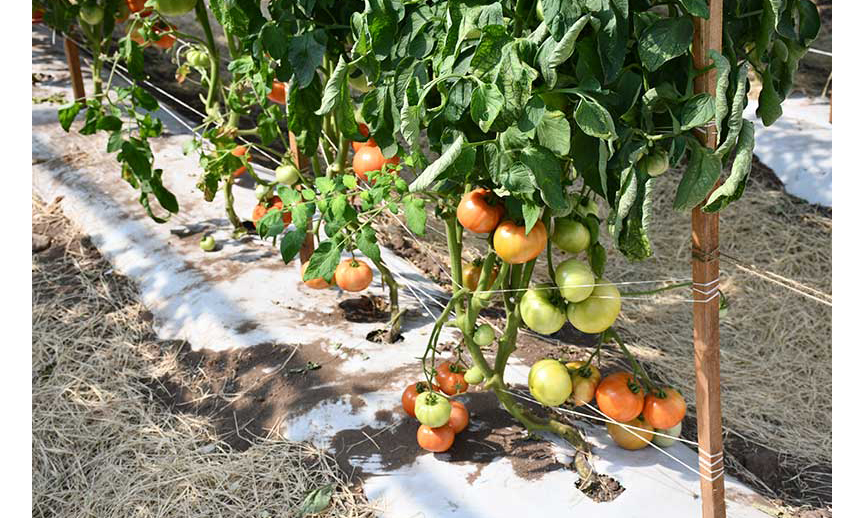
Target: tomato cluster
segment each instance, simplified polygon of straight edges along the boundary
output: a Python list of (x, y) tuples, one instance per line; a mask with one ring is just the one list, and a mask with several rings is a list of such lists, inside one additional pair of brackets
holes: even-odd
[[(543, 359), (534, 364), (529, 373), (528, 383), (530, 392), (537, 401), (547, 406), (558, 406), (568, 402), (576, 406), (586, 405), (596, 398), (596, 404), (602, 414), (614, 421), (607, 424), (607, 430), (615, 442), (625, 449), (641, 449), (653, 440), (658, 446), (667, 447), (672, 445), (681, 432), (681, 424), (686, 413), (686, 403), (679, 391), (669, 387), (648, 391), (632, 374), (625, 372), (615, 372), (601, 379), (601, 374), (595, 366), (583, 361), (569, 362), (565, 364), (553, 359)], [(630, 429), (626, 426), (638, 428), (637, 430)], [(661, 434), (655, 437), (655, 431)]]
[[(445, 452), (454, 444), (455, 436), (467, 428), (469, 421), (469, 413), (464, 404), (454, 399), (448, 399), (443, 393), (443, 388), (436, 385), (429, 386), (428, 382), (418, 382), (408, 386), (403, 392), (401, 400), (403, 408), (408, 415), (417, 419), (420, 423), (417, 433), (417, 440), (420, 447), (430, 452)], [(450, 369), (452, 365), (448, 362), (444, 362), (439, 367), (436, 381), (444, 380), (452, 391), (454, 386), (446, 373), (456, 373)], [(459, 382), (467, 388), (463, 376)], [(463, 388), (457, 392), (464, 392)]]
[[(352, 146), (355, 152), (352, 165), (355, 175), (360, 179), (364, 181), (369, 181), (368, 174), (372, 172), (382, 171), (388, 164), (395, 165), (399, 164), (399, 156), (394, 156), (388, 159), (384, 157), (383, 153), (376, 143), (374, 139), (370, 137), (367, 141), (363, 142), (353, 141)], [(367, 125), (362, 123), (358, 125), (361, 135), (369, 136), (369, 129)]]

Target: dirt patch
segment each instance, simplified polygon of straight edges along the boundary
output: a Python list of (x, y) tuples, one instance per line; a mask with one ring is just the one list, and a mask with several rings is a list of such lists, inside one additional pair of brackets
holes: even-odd
[(390, 318), (389, 305), (388, 300), (382, 297), (364, 295), (358, 298), (347, 299), (340, 302), (338, 306), (342, 311), (342, 317), (349, 322), (360, 323), (389, 322)]

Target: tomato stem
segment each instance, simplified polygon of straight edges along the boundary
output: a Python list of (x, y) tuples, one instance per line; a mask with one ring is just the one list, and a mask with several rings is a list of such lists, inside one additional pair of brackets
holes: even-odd
[(641, 380), (645, 387), (653, 392), (655, 392), (659, 390), (647, 375), (647, 374), (629, 350), (624, 344), (617, 332), (612, 328), (610, 328), (601, 335), (601, 339), (605, 336), (609, 336), (614, 340), (625, 355), (630, 363), (635, 375)]

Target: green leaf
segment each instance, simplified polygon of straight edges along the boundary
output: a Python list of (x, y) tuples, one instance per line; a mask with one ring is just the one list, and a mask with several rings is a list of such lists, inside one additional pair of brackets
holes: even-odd
[(563, 210), (569, 207), (563, 195), (563, 188), (561, 183), (562, 169), (560, 162), (551, 151), (545, 148), (529, 147), (523, 151), (520, 159), (531, 171), (542, 198), (549, 207), (555, 210)]
[(742, 195), (745, 189), (747, 180), (751, 171), (753, 152), (755, 144), (755, 132), (753, 122), (745, 120), (739, 135), (730, 175), (710, 196), (702, 210), (707, 213), (721, 211), (732, 202), (738, 200)]
[(574, 115), (575, 121), (584, 133), (599, 138), (607, 140), (613, 140), (617, 137), (613, 120), (607, 109), (595, 101), (587, 97), (583, 97), (576, 109)]
[(326, 195), (335, 190), (336, 184), (334, 180), (330, 178), (324, 177), (315, 177), (315, 185), (318, 190), (322, 195)]
[(301, 249), (306, 238), (306, 230), (304, 225), (304, 228), (298, 228), (293, 231), (290, 231), (284, 234), (280, 243), (280, 253), (283, 261), (286, 265), (291, 262)]
[(438, 177), (443, 171), (455, 162), (461, 153), (463, 142), (464, 144), (464, 136), (461, 132), (456, 135), (454, 140), (444, 153), (424, 170), (410, 185), (410, 192), (416, 192), (424, 190), (430, 186)]
[(721, 157), (725, 156), (737, 140), (743, 121), (743, 113), (747, 103), (747, 89), (749, 68), (746, 62), (739, 65), (736, 88), (730, 112), (729, 120), (727, 124), (728, 129), (726, 138), (716, 150), (716, 154)]
[(503, 47), (513, 40), (504, 27), (499, 25), (484, 27), (480, 41), (471, 59), (470, 66), (476, 76), (487, 81), (487, 74), (492, 81), (496, 78), (501, 61)]
[(277, 60), (281, 59), (287, 50), (289, 43), (285, 35), (277, 26), (272, 23), (268, 23), (262, 28), (261, 35), (261, 43), (265, 51), (269, 53), (272, 58)]
[[(299, 516), (304, 517), (320, 513), (329, 506), (335, 486), (334, 484), (328, 484), (310, 492), (304, 499), (300, 507)], [(307, 276), (304, 276), (304, 280), (310, 280), (318, 277), (317, 275), (308, 278), (308, 272), (312, 270), (311, 259), (310, 260), (310, 265), (307, 269)]]
[(522, 215), (525, 225), (525, 234), (529, 234), (541, 216), (543, 211), (542, 207), (530, 201), (523, 200), (521, 204)]
[(715, 105), (714, 99), (708, 93), (703, 93), (688, 99), (677, 116), (681, 124), (680, 131), (686, 131), (698, 127), (704, 126), (713, 120), (715, 115), (714, 109)]
[(646, 29), (639, 38), (638, 50), (641, 61), (650, 72), (655, 71), (668, 61), (685, 53), (691, 44), (693, 33), (693, 25), (690, 17), (678, 17), (674, 18), (661, 18)]
[(677, 0), (680, 5), (690, 14), (708, 20), (710, 13), (708, 6), (705, 0)]
[(552, 67), (557, 67), (569, 59), (572, 55), (575, 49), (576, 41), (584, 28), (588, 22), (590, 17), (586, 15), (578, 19), (567, 31), (562, 38), (554, 47), (548, 59), (548, 65)]
[(110, 134), (107, 145), (106, 152), (113, 153), (119, 151), (122, 147), (124, 140), (121, 131), (115, 131)]
[(762, 73), (762, 89), (759, 96), (756, 114), (761, 118), (763, 123), (766, 127), (771, 125), (781, 117), (783, 112), (781, 105), (782, 100), (775, 88), (772, 75), (769, 68)]
[(606, 258), (606, 250), (600, 243), (596, 242), (588, 249), (588, 255), (589, 263), (596, 278), (602, 278), (605, 272)]
[(518, 122), (518, 129), (522, 132), (529, 132), (537, 127), (543, 119), (546, 113), (545, 103), (540, 94), (533, 94), (525, 106), (523, 113)]
[(317, 69), (321, 64), (326, 48), (326, 36), (323, 30), (317, 29), (313, 31), (289, 38), (286, 56), (287, 60), (291, 65), (297, 84), (300, 89), (306, 88), (312, 81)]
[(406, 219), (406, 223), (410, 231), (415, 234), (421, 236), (425, 235), (427, 215), (425, 208), (425, 203), (422, 199), (411, 196), (407, 196), (404, 201), (404, 211)]
[(729, 86), (729, 79), (731, 66), (727, 58), (712, 48), (709, 53), (717, 72), (715, 99), (715, 121), (716, 131), (718, 135), (722, 134), (723, 123), (729, 110), (727, 94), (727, 90)]
[(502, 171), (495, 180), (499, 184), (513, 194), (518, 193), (533, 193), (536, 187), (534, 176), (530, 168), (524, 163), (518, 161), (512, 163), (509, 167)]
[(596, 15), (601, 24), (597, 45), (603, 72), (604, 83), (610, 83), (617, 78), (624, 64), (627, 51), (627, 45), (629, 36), (627, 16), (621, 12), (621, 6), (626, 7), (627, 3), (617, 0), (614, 6), (607, 0), (601, 0), (603, 8)]
[(568, 121), (562, 111), (546, 111), (541, 121), (537, 126), (536, 131), (539, 144), (560, 156), (566, 156), (570, 150), (571, 129)]
[(331, 112), (339, 101), (343, 93), (343, 88), (347, 90), (347, 74), (348, 68), (344, 56), (340, 56), (338, 63), (336, 67), (326, 83), (323, 94), (321, 105), (315, 113), (317, 115), (325, 115)]
[(68, 132), (72, 123), (83, 108), (84, 104), (76, 101), (62, 106), (58, 111), (58, 117), (60, 124), (64, 131)]
[(376, 239), (375, 232), (370, 226), (365, 226), (356, 238), (356, 246), (363, 254), (375, 262), (381, 262), (381, 252)]
[(504, 104), (504, 97), (494, 84), (483, 83), (479, 87), (475, 88), (472, 96), (470, 108), (471, 117), (483, 132), (488, 132), (495, 119), (501, 111)]
[(321, 243), (309, 259), (309, 265), (303, 277), (304, 281), (310, 280), (321, 277), (330, 282), (341, 259), (341, 255), (343, 242), (341, 240), (337, 247), (332, 240), (328, 240)]
[(722, 163), (719, 155), (709, 152), (704, 146), (697, 144), (692, 146), (688, 166), (679, 184), (673, 206), (675, 210), (684, 211), (691, 210), (701, 203), (709, 194), (720, 176), (722, 168)]

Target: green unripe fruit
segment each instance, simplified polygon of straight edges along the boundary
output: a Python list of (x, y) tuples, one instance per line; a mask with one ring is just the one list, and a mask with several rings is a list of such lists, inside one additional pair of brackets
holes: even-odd
[(84, 22), (90, 25), (97, 25), (101, 23), (103, 19), (103, 9), (100, 5), (89, 4), (81, 7), (79, 14), (80, 19)]
[(643, 158), (642, 161), (644, 167), (647, 174), (653, 177), (659, 176), (666, 172), (669, 168), (669, 154), (664, 150), (658, 149)]
[(255, 194), (257, 199), (261, 200), (268, 196), (270, 190), (269, 186), (258, 184), (255, 189)]
[(214, 237), (210, 235), (202, 237), (199, 243), (200, 248), (204, 251), (212, 251), (215, 247), (216, 243)]
[(466, 382), (470, 385), (477, 385), (483, 382), (484, 378), (482, 371), (478, 366), (473, 366), (465, 372), (464, 378)]
[(581, 302), (568, 304), (567, 309), (567, 318), (575, 328), (584, 333), (591, 334), (600, 333), (611, 327), (620, 312), (621, 302), (619, 289), (602, 279), (597, 281), (598, 285), (594, 289), (590, 297)]
[(674, 437), (680, 437), (682, 428), (682, 423), (680, 422), (672, 428), (666, 429), (655, 429), (655, 434), (652, 441), (655, 445), (666, 448), (674, 445), (677, 441), (674, 439), (657, 435), (657, 433), (660, 433)]
[(299, 178), (299, 171), (293, 164), (285, 164), (278, 167), (275, 171), (276, 181), (281, 184), (290, 186), (297, 182)]
[(195, 6), (198, 0), (155, 0), (155, 7), (158, 12), (165, 16), (178, 16), (190, 12)]
[(489, 324), (483, 324), (476, 329), (473, 336), (474, 342), (478, 345), (482, 347), (490, 345), (494, 340), (495, 336), (494, 332), (492, 328)]
[(561, 362), (551, 359), (543, 359), (533, 365), (529, 373), (528, 383), (531, 394), (542, 404), (548, 406), (558, 406), (565, 402), (569, 397), (572, 391), (572, 380), (569, 371)]
[(593, 272), (588, 264), (576, 258), (571, 258), (559, 264), (556, 269), (555, 276), (555, 280), (562, 297), (571, 302), (581, 302), (589, 297), (594, 289), (595, 279)]
[(591, 235), (589, 229), (582, 223), (574, 220), (563, 218), (559, 218), (554, 221), (554, 231), (551, 239), (556, 246), (562, 250), (572, 253), (577, 254), (587, 249), (591, 243)]

